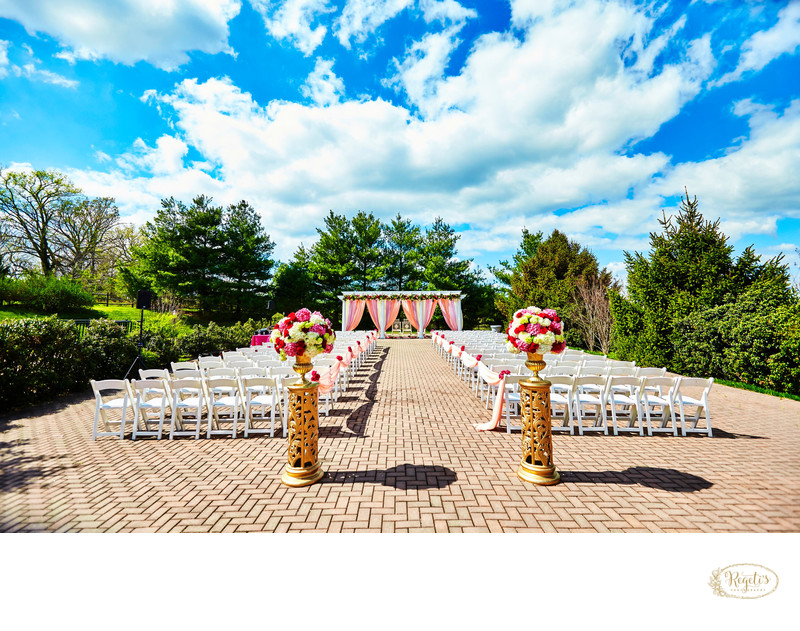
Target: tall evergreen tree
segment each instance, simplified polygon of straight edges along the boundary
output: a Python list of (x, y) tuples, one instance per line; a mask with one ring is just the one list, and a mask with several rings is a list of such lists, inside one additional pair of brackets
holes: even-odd
[(265, 307), (273, 263), (270, 257), (275, 245), (267, 234), (256, 211), (245, 200), (229, 206), (224, 213), (222, 232), (224, 237), (219, 268), (219, 272), (223, 277), (223, 286), (220, 291), (232, 301), (237, 319), (241, 318), (243, 309), (254, 311)]
[(512, 262), (500, 261), (498, 267), (490, 267), (489, 269), (500, 285), (495, 294), (495, 304), (506, 320), (510, 320), (515, 310), (529, 305), (523, 304), (524, 298), (515, 294), (512, 289), (514, 278), (520, 276), (523, 263), (533, 258), (543, 239), (543, 235), (541, 231), (533, 233), (523, 227), (522, 234), (522, 241), (519, 248), (512, 258)]
[[(311, 309), (318, 309), (322, 307), (318, 300), (318, 293), (309, 269), (310, 268), (312, 253), (301, 244), (290, 262), (281, 264), (276, 272), (273, 283), (276, 310), (285, 315), (304, 306)], [(325, 314), (329, 317), (334, 314)]]
[(690, 199), (687, 191), (676, 216), (663, 216), (659, 222), (663, 230), (650, 234), (651, 249), (648, 254), (625, 252), (625, 262), (628, 273), (628, 297), (616, 296), (612, 299), (612, 312), (614, 319), (614, 345), (619, 354), (634, 359), (639, 363), (656, 366), (671, 366), (674, 351), (671, 340), (674, 323), (689, 315), (733, 301), (754, 283), (773, 280), (782, 284), (789, 284), (786, 269), (779, 256), (762, 263), (749, 246), (736, 260), (727, 236), (719, 230), (719, 221), (706, 221), (701, 215), (697, 198)]
[(384, 244), (384, 258), (386, 264), (383, 287), (387, 290), (398, 291), (418, 289), (422, 275), (420, 265), (423, 254), (422, 249), (423, 240), (420, 227), (412, 224), (411, 220), (403, 220), (399, 213), (396, 217), (384, 226), (385, 239)]
[(352, 238), (350, 242), (351, 248), (351, 259), (353, 263), (352, 288), (358, 291), (365, 291), (374, 289), (379, 280), (383, 278), (385, 267), (385, 262), (383, 256), (384, 238), (380, 221), (371, 213), (359, 211), (350, 222)]

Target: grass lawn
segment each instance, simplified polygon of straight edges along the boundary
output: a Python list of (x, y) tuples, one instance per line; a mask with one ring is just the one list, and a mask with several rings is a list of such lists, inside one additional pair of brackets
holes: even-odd
[[(82, 309), (56, 314), (61, 319), (95, 319), (128, 320), (139, 322), (141, 311), (133, 307), (97, 305), (90, 309)], [(4, 306), (0, 311), (0, 320), (44, 317), (48, 315), (35, 310), (8, 306)], [(163, 325), (172, 324), (174, 317), (170, 314), (159, 314), (145, 309), (144, 316), (145, 327), (151, 324)], [(187, 333), (191, 328), (190, 324), (181, 319), (174, 323), (179, 333)]]

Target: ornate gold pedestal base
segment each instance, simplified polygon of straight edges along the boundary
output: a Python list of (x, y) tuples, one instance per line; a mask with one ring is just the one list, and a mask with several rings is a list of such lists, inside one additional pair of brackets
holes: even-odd
[(545, 467), (541, 466), (531, 465), (522, 460), (517, 470), (518, 477), (524, 481), (539, 485), (553, 485), (560, 482), (560, 475), (554, 466)]
[(288, 486), (295, 487), (307, 486), (314, 483), (323, 477), (324, 473), (318, 459), (318, 439), (319, 435), (318, 418), (318, 383), (299, 382), (289, 386), (288, 462), (280, 481)]
[(324, 472), (319, 461), (314, 466), (307, 468), (297, 468), (287, 465), (281, 477), (281, 481), (286, 485), (292, 487), (300, 487), (313, 484), (324, 476)]
[(537, 372), (545, 367), (541, 356), (529, 353), (529, 361), (525, 364), (535, 373), (532, 379), (520, 382), (521, 395), (522, 437), (523, 456), (517, 471), (518, 477), (524, 481), (540, 485), (552, 485), (560, 482), (560, 476), (553, 463), (550, 397), (550, 382), (540, 378)]

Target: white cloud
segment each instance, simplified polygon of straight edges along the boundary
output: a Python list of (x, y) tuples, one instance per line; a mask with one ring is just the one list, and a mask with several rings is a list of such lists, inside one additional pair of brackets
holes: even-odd
[(273, 7), (273, 3), (268, 0), (250, 0), (252, 7), (261, 14), (268, 32), (276, 39), (289, 41), (307, 56), (311, 54), (322, 42), (327, 32), (327, 27), (319, 23), (312, 28), (312, 24), (317, 20), (319, 15), (328, 13), (332, 11), (327, 0), (284, 0), (276, 11)]
[(744, 43), (741, 48), (742, 52), (736, 69), (718, 80), (716, 84), (722, 84), (739, 79), (745, 72), (762, 70), (768, 63), (784, 54), (793, 54), (800, 45), (800, 1), (794, 0), (778, 13), (778, 22), (769, 29), (757, 32)]
[(310, 99), (316, 104), (320, 106), (327, 106), (339, 102), (344, 93), (344, 83), (332, 70), (333, 64), (333, 60), (329, 60), (317, 58), (314, 70), (307, 79), (306, 83), (301, 88), (301, 92), (305, 97)]
[(547, 232), (557, 227), (591, 248), (640, 250), (647, 248), (647, 233), (655, 228), (665, 199), (684, 191), (696, 192), (708, 217), (720, 216), (732, 232), (767, 230), (779, 217), (796, 216), (799, 206), (800, 105), (794, 104), (780, 115), (769, 107), (741, 100), (734, 111), (749, 121), (752, 133), (722, 158), (672, 167), (667, 155), (623, 155), (636, 140), (652, 135), (698, 93), (714, 67), (705, 35), (684, 46), (685, 56), (661, 66), (654, 63), (666, 40), (684, 28), (682, 19), (654, 37), (654, 17), (629, 4), (584, 0), (562, 5), (554, 14), (522, 12), (522, 3), (512, 4), (523, 30), (485, 35), (476, 40), (458, 74), (445, 73), (458, 33), (456, 25), (420, 37), (397, 62), (394, 83), (405, 94), (409, 108), (374, 97), (347, 100), (331, 59), (319, 59), (302, 89), (308, 103), (277, 101), (261, 104), (227, 78), (184, 80), (168, 93), (149, 91), (142, 97), (170, 120), (174, 130), (151, 145), (139, 141), (108, 173), (83, 171), (81, 183), (95, 196), (119, 184), (118, 200), (129, 216), (155, 210), (161, 197), (173, 196), (187, 200), (199, 193), (211, 194), (220, 204), (247, 198), (261, 213), (268, 231), (277, 243), (276, 255), (286, 261), (300, 242), (310, 245), (327, 210), (346, 213), (366, 208), (385, 220), (398, 213), (422, 225), (438, 214), (452, 224), (471, 224), (460, 243), (462, 255), (513, 250), (524, 226)]
[(7, 53), (10, 42), (6, 40), (0, 40), (0, 79), (1, 79), (8, 75), (9, 58)]
[(800, 100), (795, 100), (780, 115), (773, 109), (747, 101), (737, 103), (734, 108), (734, 114), (748, 117), (750, 134), (740, 145), (721, 157), (696, 163), (679, 164), (651, 187), (654, 192), (667, 196), (682, 192), (686, 185), (691, 195), (697, 194), (704, 216), (713, 218), (722, 217), (721, 229), (735, 240), (745, 234), (775, 234), (777, 218), (784, 217), (800, 218), (800, 180), (796, 177), (800, 170)]
[(467, 20), (477, 17), (477, 12), (471, 9), (465, 7), (454, 0), (420, 0), (419, 4), (423, 12), (423, 16), (426, 22), (431, 22), (438, 21), (444, 24), (462, 24)]
[(166, 70), (173, 70), (189, 60), (187, 52), (195, 50), (211, 54), (233, 52), (228, 43), (228, 23), (240, 10), (241, 0), (172, 0), (168, 2), (156, 0), (29, 0), (22, 2), (11, 0), (0, 0), (0, 16), (20, 22), (29, 33), (45, 33), (57, 39), (64, 48), (58, 56), (68, 61), (106, 59), (129, 65), (144, 60)]
[(397, 72), (394, 77), (384, 81), (385, 85), (400, 88), (405, 91), (409, 102), (419, 107), (425, 117), (433, 117), (437, 112), (436, 91), (445, 74), (445, 69), (453, 51), (459, 43), (457, 36), (458, 28), (450, 28), (438, 33), (427, 33), (420, 42), (414, 42), (406, 52), (406, 57), (402, 62), (394, 61)]
[(24, 77), (33, 80), (56, 85), (62, 87), (73, 89), (79, 85), (78, 81), (66, 78), (54, 72), (37, 68), (33, 63), (28, 63), (21, 66), (12, 65), (11, 67), (14, 73), (18, 76)]
[(363, 43), (371, 33), (378, 29), (381, 25), (412, 5), (414, 0), (348, 0), (336, 24), (336, 34), (341, 44), (349, 49), (351, 45), (351, 39), (358, 43)]

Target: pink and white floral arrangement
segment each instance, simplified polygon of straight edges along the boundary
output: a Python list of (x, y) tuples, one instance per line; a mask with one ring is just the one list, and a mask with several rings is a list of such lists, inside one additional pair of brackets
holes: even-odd
[(333, 349), (335, 334), (329, 320), (325, 318), (318, 312), (312, 312), (305, 307), (296, 312), (292, 312), (278, 322), (271, 334), (270, 340), (283, 361), (289, 356), (306, 355), (311, 358), (322, 353), (330, 353)]
[(550, 353), (558, 354), (564, 351), (566, 347), (561, 320), (554, 309), (546, 309), (542, 310), (534, 306), (530, 306), (516, 312), (508, 327), (506, 347), (512, 353), (528, 352), (541, 354)]

